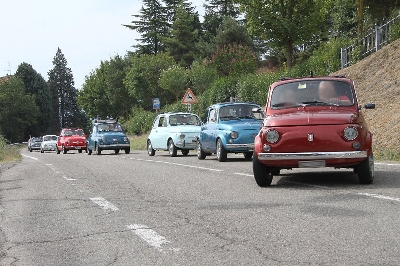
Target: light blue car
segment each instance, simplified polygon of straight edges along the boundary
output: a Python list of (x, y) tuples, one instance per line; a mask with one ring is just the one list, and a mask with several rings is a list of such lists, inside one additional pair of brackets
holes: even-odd
[(245, 158), (252, 158), (254, 147), (254, 140), (260, 129), (263, 118), (263, 114), (259, 105), (251, 103), (242, 103), (237, 102), (233, 103), (223, 103), (210, 106), (206, 111), (204, 122), (197, 144), (197, 153), (198, 159), (203, 160), (211, 154), (216, 153), (218, 161), (223, 162), (227, 160), (227, 153), (243, 153)]
[(197, 115), (189, 113), (165, 113), (157, 116), (154, 121), (152, 130), (147, 140), (147, 149), (149, 156), (154, 156), (157, 149), (160, 150), (168, 151), (170, 156), (173, 157), (177, 156), (178, 149), (185, 156), (189, 155), (189, 150), (196, 150), (196, 142), (201, 130), (201, 120)]

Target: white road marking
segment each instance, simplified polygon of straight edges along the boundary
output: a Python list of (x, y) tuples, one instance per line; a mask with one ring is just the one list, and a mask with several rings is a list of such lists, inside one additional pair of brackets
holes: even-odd
[(298, 182), (292, 181), (283, 181), (286, 183), (300, 185), (301, 185), (317, 188), (326, 189), (330, 189), (329, 187), (325, 186), (316, 185), (305, 183)]
[(165, 161), (162, 163), (166, 164), (180, 166), (191, 168), (205, 170), (213, 171), (218, 172), (223, 172), (223, 170), (210, 168), (197, 166), (193, 165), (189, 165), (177, 163), (167, 162)]
[[(171, 243), (170, 241), (166, 240), (166, 238), (160, 235), (156, 232), (147, 226), (146, 225), (136, 224), (132, 224), (134, 225), (129, 225), (127, 226), (129, 230), (130, 230), (149, 245), (154, 248), (161, 252), (163, 252), (162, 245), (165, 245)], [(174, 249), (172, 248), (168, 250), (177, 251), (179, 251), (179, 249)]]
[(358, 195), (360, 195), (370, 197), (386, 200), (395, 201), (400, 202), (400, 198), (396, 198), (382, 195), (377, 194), (365, 193), (358, 193)]
[(91, 198), (89, 199), (95, 203), (95, 204), (99, 205), (102, 209), (107, 210), (117, 211), (120, 209), (105, 199), (101, 197), (97, 197), (95, 198)]
[(52, 166), (52, 164), (44, 164), (47, 166)]
[(400, 164), (394, 163), (375, 163), (373, 164), (378, 165), (393, 166), (400, 166)]
[(27, 158), (28, 158), (38, 161), (39, 159), (35, 157), (30, 156), (22, 154), (21, 155), (23, 156)]
[(253, 177), (255, 176), (251, 174), (241, 173), (233, 173), (236, 175), (245, 176), (249, 177)]

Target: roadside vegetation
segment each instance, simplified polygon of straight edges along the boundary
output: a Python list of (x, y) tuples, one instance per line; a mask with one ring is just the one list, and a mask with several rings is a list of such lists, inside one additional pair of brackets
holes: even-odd
[(131, 150), (146, 150), (147, 148), (147, 141), (148, 133), (143, 134), (138, 136), (131, 136), (129, 137), (130, 141)]
[(20, 155), (21, 146), (11, 146), (7, 145), (7, 142), (5, 138), (1, 136), (0, 137), (0, 163), (4, 163), (17, 161), (21, 159), (21, 153)]

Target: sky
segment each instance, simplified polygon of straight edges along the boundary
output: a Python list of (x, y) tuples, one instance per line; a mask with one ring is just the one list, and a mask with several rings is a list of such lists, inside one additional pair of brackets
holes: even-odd
[[(87, 75), (93, 70), (99, 66), (101, 62), (117, 55), (125, 55), (127, 51), (133, 51), (132, 45), (138, 42), (134, 41), (140, 36), (134, 31), (122, 26), (122, 24), (128, 24), (134, 19), (131, 15), (138, 14), (142, 4), (142, 0), (12, 0), (0, 0), (0, 77), (9, 74), (14, 74), (19, 64), (26, 61), (47, 80), (47, 73), (53, 66), (52, 62), (58, 47), (62, 50), (74, 75), (75, 87), (80, 89)], [(193, 6), (202, 14), (204, 0), (193, 0)]]

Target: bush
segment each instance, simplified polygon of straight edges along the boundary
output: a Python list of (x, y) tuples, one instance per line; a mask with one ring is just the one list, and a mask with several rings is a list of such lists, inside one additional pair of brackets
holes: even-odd
[(390, 28), (390, 41), (392, 42), (400, 38), (400, 23), (397, 23), (393, 24)]
[(123, 122), (124, 126), (125, 129), (128, 134), (140, 135), (146, 133), (150, 131), (152, 127), (154, 119), (155, 119), (156, 115), (154, 112), (148, 111), (138, 108), (132, 108), (132, 113), (130, 117), (127, 121)]
[(266, 73), (264, 74), (250, 74), (243, 77), (238, 81), (237, 90), (238, 94), (238, 98), (242, 101), (259, 103), (261, 105), (265, 105), (270, 85), (279, 79), (280, 73)]

